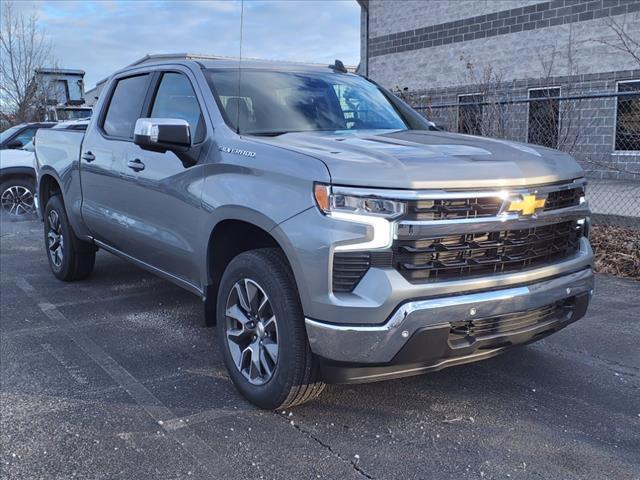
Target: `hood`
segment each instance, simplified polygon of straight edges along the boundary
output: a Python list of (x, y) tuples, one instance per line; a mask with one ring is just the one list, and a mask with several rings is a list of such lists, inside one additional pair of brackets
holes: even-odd
[(574, 179), (583, 176), (583, 170), (571, 156), (556, 150), (517, 142), (436, 131), (419, 131), (415, 130), (391, 132), (386, 131), (336, 132), (312, 132), (290, 133), (271, 138), (260, 138), (267, 143), (285, 148), (320, 159), (326, 164), (334, 184), (388, 188), (411, 189), (448, 189), (540, 185)]

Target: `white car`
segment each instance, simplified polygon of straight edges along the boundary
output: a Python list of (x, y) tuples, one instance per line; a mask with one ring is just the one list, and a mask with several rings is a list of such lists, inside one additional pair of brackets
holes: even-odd
[[(35, 199), (36, 195), (35, 188), (36, 179), (34, 142), (30, 141), (21, 148), (0, 150), (0, 211), (12, 218), (23, 218), (35, 214)], [(57, 124), (51, 128), (58, 129), (86, 130), (88, 119), (81, 119)]]
[(35, 169), (34, 169), (35, 155), (32, 142), (19, 149), (12, 149), (0, 150), (0, 205), (3, 213), (7, 214), (11, 217), (22, 217), (33, 214), (34, 208)]

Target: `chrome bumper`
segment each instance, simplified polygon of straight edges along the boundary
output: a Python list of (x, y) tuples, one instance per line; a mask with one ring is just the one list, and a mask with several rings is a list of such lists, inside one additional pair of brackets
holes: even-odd
[(443, 327), (454, 321), (462, 321), (520, 312), (537, 308), (585, 293), (591, 293), (593, 288), (593, 274), (590, 267), (577, 272), (527, 285), (484, 292), (411, 301), (402, 304), (383, 325), (345, 325), (321, 322), (306, 317), (306, 328), (311, 348), (315, 354), (332, 361), (366, 364), (390, 363), (411, 337), (420, 329), (427, 327)]

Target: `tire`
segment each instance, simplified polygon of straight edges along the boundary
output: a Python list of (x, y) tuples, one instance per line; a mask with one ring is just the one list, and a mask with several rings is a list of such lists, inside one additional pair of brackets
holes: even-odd
[(65, 281), (71, 281), (85, 279), (92, 271), (94, 266), (96, 249), (94, 245), (82, 241), (76, 237), (70, 225), (63, 202), (60, 195), (54, 195), (48, 200), (44, 213), (44, 234), (45, 246), (50, 267), (54, 275), (59, 279)]
[(33, 179), (26, 177), (15, 177), (5, 181), (0, 184), (0, 207), (3, 213), (13, 219), (23, 219), (32, 217), (35, 212), (34, 197), (35, 187)]
[[(233, 383), (246, 399), (262, 409), (274, 409), (287, 408), (302, 404), (315, 398), (323, 391), (324, 385), (319, 379), (319, 364), (309, 346), (304, 323), (304, 317), (292, 272), (282, 252), (275, 248), (266, 248), (241, 253), (230, 262), (223, 275), (217, 297), (217, 333), (225, 364)], [(252, 362), (256, 351), (257, 362)]]

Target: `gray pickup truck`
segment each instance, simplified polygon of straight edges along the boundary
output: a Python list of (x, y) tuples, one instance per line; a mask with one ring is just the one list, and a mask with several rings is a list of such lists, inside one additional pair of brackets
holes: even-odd
[(85, 279), (93, 269), (96, 250), (101, 248), (171, 281), (203, 298), (206, 323), (217, 326), (217, 337), (229, 375), (240, 392), (255, 405), (270, 409), (294, 406), (315, 398), (327, 383), (358, 383), (413, 375), (495, 356), (509, 348), (545, 337), (584, 316), (593, 289), (592, 254), (588, 240), (589, 216), (582, 170), (571, 157), (556, 150), (514, 142), (443, 132), (377, 83), (347, 72), (339, 61), (328, 67), (267, 62), (230, 60), (176, 55), (151, 57), (114, 74), (107, 83), (86, 132), (39, 130), (36, 139), (39, 209), (44, 222), (44, 239), (50, 267), (56, 277), (66, 281)]

